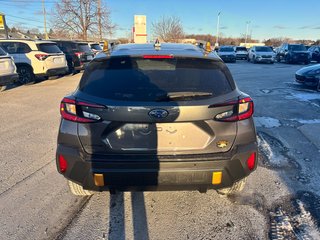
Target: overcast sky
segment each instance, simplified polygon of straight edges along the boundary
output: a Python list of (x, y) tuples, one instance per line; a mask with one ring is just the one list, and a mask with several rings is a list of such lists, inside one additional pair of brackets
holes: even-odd
[[(132, 27), (134, 15), (146, 15), (148, 33), (150, 35), (151, 23), (158, 20), (162, 16), (178, 16), (182, 22), (186, 33), (205, 34), (216, 34), (217, 14), (221, 11), (220, 21), (221, 23), (221, 33), (225, 36), (238, 37), (246, 32), (246, 22), (250, 20), (249, 32), (252, 32), (252, 37), (261, 40), (276, 37), (288, 37), (296, 39), (320, 39), (320, 0), (310, 0), (306, 1), (290, 0), (270, 0), (266, 1), (254, 0), (227, 0), (225, 1), (193, 0), (101, 0), (107, 4), (112, 13), (111, 17), (112, 21), (118, 25), (118, 29), (113, 37), (123, 37), (127, 36)], [(15, 24), (24, 24), (24, 26), (31, 28), (38, 28), (43, 32), (43, 17), (41, 13), (42, 7), (41, 0), (0, 0), (0, 11), (7, 15), (7, 23), (10, 27)], [(46, 0), (47, 12), (50, 12), (57, 0)]]

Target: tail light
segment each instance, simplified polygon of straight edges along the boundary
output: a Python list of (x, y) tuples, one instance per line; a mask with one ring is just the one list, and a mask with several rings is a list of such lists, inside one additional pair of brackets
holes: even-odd
[(233, 109), (217, 114), (214, 119), (218, 121), (220, 121), (231, 122), (244, 120), (249, 118), (253, 115), (254, 111), (254, 104), (251, 98), (250, 97), (246, 97), (246, 98), (239, 99), (238, 101), (234, 101), (222, 104), (220, 104), (209, 106), (212, 107), (221, 107), (233, 105)]
[(96, 104), (86, 102), (82, 101), (76, 101), (75, 99), (67, 98), (66, 97), (61, 101), (60, 108), (60, 113), (63, 119), (64, 119), (75, 122), (84, 123), (90, 123), (99, 121), (102, 118), (96, 114), (91, 113), (83, 110), (83, 109), (90, 108), (105, 108), (104, 106)]
[(254, 151), (247, 160), (247, 166), (250, 171), (254, 169), (256, 160), (256, 154)]
[(65, 172), (66, 172), (68, 165), (66, 160), (63, 155), (59, 155), (59, 166), (60, 172), (64, 173)]
[(35, 56), (38, 60), (43, 61), (50, 55), (46, 54), (35, 54)]
[(85, 53), (83, 52), (75, 52), (75, 54), (80, 60), (81, 56)]

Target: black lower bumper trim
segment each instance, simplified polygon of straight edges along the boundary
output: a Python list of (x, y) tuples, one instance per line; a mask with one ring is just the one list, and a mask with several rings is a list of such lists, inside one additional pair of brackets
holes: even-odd
[[(253, 143), (245, 146), (239, 146), (236, 153), (230, 158), (223, 158), (227, 155), (221, 154), (220, 160), (204, 160), (200, 158), (186, 161), (162, 161), (150, 160), (150, 162), (142, 161), (134, 161), (102, 159), (90, 159), (83, 160), (83, 154), (79, 150), (59, 145), (57, 151), (57, 159), (60, 154), (64, 156), (68, 163), (68, 169), (63, 175), (68, 179), (82, 185), (84, 189), (100, 191), (109, 190), (134, 191), (137, 190), (145, 191), (164, 190), (193, 190), (216, 189), (227, 187), (247, 176), (252, 172), (247, 168), (246, 161), (253, 152), (257, 152), (257, 144)], [(98, 187), (94, 185), (93, 174), (103, 174), (104, 183), (104, 187)], [(213, 172), (222, 172), (222, 180), (220, 184), (212, 185), (212, 176)], [(59, 172), (58, 160), (57, 165)], [(256, 166), (257, 164), (257, 156), (256, 158)]]

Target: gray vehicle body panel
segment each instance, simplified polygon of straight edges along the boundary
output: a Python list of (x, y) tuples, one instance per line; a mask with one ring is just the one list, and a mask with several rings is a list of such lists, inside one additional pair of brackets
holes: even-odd
[[(222, 122), (214, 120), (215, 115), (234, 109), (234, 105), (218, 105), (232, 101), (237, 101), (241, 97), (247, 96), (239, 90), (232, 79), (231, 86), (231, 91), (226, 94), (193, 100), (177, 100), (164, 102), (146, 101), (129, 101), (117, 100), (99, 97), (88, 94), (78, 89), (71, 95), (74, 99), (104, 106), (104, 108), (96, 108), (86, 107), (86, 112), (100, 116), (102, 120), (94, 123), (77, 123), (62, 119), (58, 136), (57, 159), (60, 154), (68, 157), (71, 169), (64, 173), (65, 177), (82, 185), (85, 189), (106, 190), (113, 188), (124, 190), (162, 190), (212, 188), (219, 188), (229, 186), (251, 173), (246, 167), (246, 160), (252, 152), (257, 152), (256, 133), (252, 117), (243, 121), (227, 122)], [(117, 46), (111, 53), (99, 53), (94, 61), (105, 61), (113, 57), (124, 56), (136, 57), (146, 55), (166, 55), (171, 54), (177, 58), (181, 57), (207, 59), (222, 62), (215, 53), (206, 53), (191, 45), (163, 44), (160, 50), (155, 50), (153, 45), (132, 45)], [(218, 186), (213, 186), (210, 182), (210, 176), (215, 169), (225, 172), (225, 180)], [(107, 175), (105, 179), (106, 186), (97, 188), (93, 183), (92, 173), (103, 173)], [(168, 113), (165, 118), (154, 118), (150, 115), (150, 111), (160, 109)], [(226, 141), (226, 146), (218, 148), (218, 141)], [(143, 178), (146, 182), (141, 182), (138, 178)], [(57, 166), (59, 172), (59, 164), (57, 160)], [(187, 179), (184, 183), (182, 179)]]

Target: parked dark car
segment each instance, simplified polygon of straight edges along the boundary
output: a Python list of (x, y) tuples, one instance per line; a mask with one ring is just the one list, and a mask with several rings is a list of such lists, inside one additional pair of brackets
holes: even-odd
[(77, 195), (90, 195), (92, 190), (101, 191), (107, 190), (111, 191), (178, 190), (190, 190), (194, 189), (204, 192), (208, 189), (216, 189), (223, 194), (242, 191), (246, 177), (257, 167), (257, 143), (253, 117), (253, 100), (238, 89), (227, 67), (214, 52), (208, 53), (196, 46), (180, 44), (163, 44), (155, 46), (151, 44), (127, 44), (115, 47), (109, 54), (101, 53), (92, 61), (86, 69), (75, 92), (63, 98), (60, 108), (62, 118), (59, 131), (56, 158), (58, 171), (68, 179), (71, 192)]
[(94, 58), (94, 55), (89, 46), (88, 43), (84, 42), (80, 42), (65, 40), (50, 40), (56, 42), (59, 48), (65, 53), (70, 73), (74, 73), (79, 72), (79, 71), (84, 69), (89, 62)]
[(310, 55), (311, 61), (315, 61), (319, 63), (320, 63), (320, 46), (316, 45), (312, 46), (308, 49)]
[(316, 64), (316, 65), (305, 67), (297, 71), (295, 75), (296, 81), (296, 82), (312, 87), (316, 87), (319, 92), (320, 90), (320, 64)]
[(246, 47), (238, 46), (235, 47), (236, 54), (236, 58), (238, 59), (242, 59), (247, 60), (248, 58), (248, 51)]
[(310, 55), (306, 48), (303, 44), (293, 44), (283, 43), (277, 53), (276, 58), (278, 62), (284, 61), (287, 63), (302, 63), (309, 64), (310, 62)]
[(217, 53), (221, 59), (225, 62), (230, 62), (235, 63), (237, 58), (236, 57), (236, 53), (234, 47), (230, 46), (222, 46), (218, 49)]

